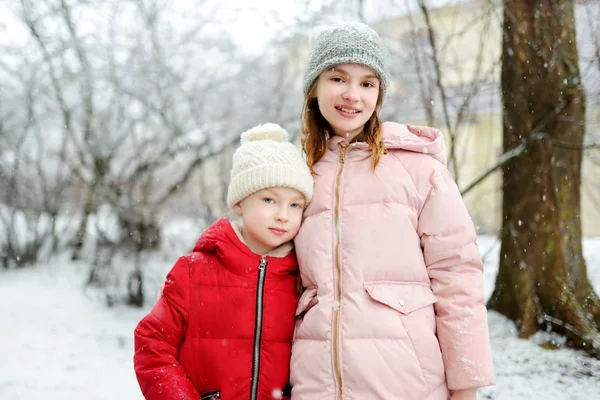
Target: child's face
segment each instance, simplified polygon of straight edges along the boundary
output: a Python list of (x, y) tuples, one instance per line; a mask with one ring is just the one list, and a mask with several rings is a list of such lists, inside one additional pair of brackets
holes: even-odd
[(329, 123), (335, 134), (346, 138), (350, 141), (362, 133), (365, 124), (375, 111), (379, 94), (380, 81), (373, 70), (361, 64), (340, 64), (321, 73), (317, 81), (317, 99), (320, 110), (323, 116)]
[(298, 232), (301, 223), (305, 202), (303, 195), (296, 189), (280, 187), (274, 187), (255, 192), (233, 207), (233, 211), (242, 218), (243, 225), (242, 230), (242, 235), (249, 248), (257, 254), (264, 255), (280, 245), (293, 239)]

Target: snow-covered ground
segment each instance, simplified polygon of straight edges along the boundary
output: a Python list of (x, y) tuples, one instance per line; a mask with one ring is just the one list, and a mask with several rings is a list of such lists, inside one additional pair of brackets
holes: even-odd
[[(139, 391), (132, 367), (133, 330), (139, 319), (149, 310), (150, 304), (141, 310), (122, 306), (108, 308), (83, 285), (88, 269), (84, 264), (70, 262), (67, 257), (57, 257), (49, 263), (22, 270), (0, 271), (0, 400), (74, 399), (97, 400), (143, 399)], [(495, 312), (489, 312), (489, 322), (497, 376), (497, 386), (480, 389), (478, 398), (511, 400), (524, 399), (600, 399), (600, 362), (569, 350), (544, 350), (536, 344), (548, 340), (541, 334), (530, 340), (517, 339), (514, 325)], [(174, 245), (182, 242), (181, 238), (197, 235), (196, 229), (187, 225), (182, 231), (172, 230), (167, 233), (167, 248), (147, 262), (153, 278), (148, 280), (150, 303), (161, 280), (181, 251), (193, 245), (193, 240), (183, 248)], [(496, 273), (499, 245), (493, 237), (480, 237), (480, 244), (486, 265), (485, 282), (486, 296), (491, 294)], [(591, 279), (596, 289), (600, 292), (600, 237), (584, 241), (584, 250)]]

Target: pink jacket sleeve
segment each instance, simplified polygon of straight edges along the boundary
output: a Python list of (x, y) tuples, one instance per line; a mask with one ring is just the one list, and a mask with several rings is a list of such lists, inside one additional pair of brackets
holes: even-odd
[(174, 399), (189, 400), (199, 400), (200, 396), (178, 361), (177, 357), (185, 331), (185, 324), (188, 318), (187, 311), (189, 288), (189, 266), (187, 260), (182, 257), (177, 262), (168, 275), (164, 286), (163, 293), (149, 314), (140, 321), (134, 333), (135, 352), (134, 357), (134, 366), (139, 385), (145, 398), (149, 400)]
[(418, 228), (432, 289), (437, 299), (435, 306), (437, 331), (444, 362), (448, 386), (450, 390), (470, 389), (494, 384), (494, 374), (483, 289), (483, 267), (476, 239), (476, 232), (456, 184), (445, 167), (439, 164), (435, 168), (430, 180), (430, 186), (419, 216)]

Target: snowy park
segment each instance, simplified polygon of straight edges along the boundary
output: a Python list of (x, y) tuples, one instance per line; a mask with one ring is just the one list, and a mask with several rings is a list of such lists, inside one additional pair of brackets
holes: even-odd
[[(69, 262), (67, 257), (58, 257), (45, 264), (38, 264), (31, 269), (2, 272), (0, 276), (0, 320), (4, 322), (0, 334), (0, 351), (6, 361), (0, 365), (0, 398), (4, 400), (67, 399), (109, 400), (118, 399), (143, 399), (136, 380), (133, 365), (133, 329), (152, 305), (151, 300), (141, 309), (122, 306), (107, 308), (102, 298), (85, 291), (84, 286), (88, 271), (87, 265)], [(488, 316), (497, 380), (497, 386), (480, 389), (478, 399), (521, 400), (571, 399), (580, 400), (600, 399), (600, 361), (590, 358), (579, 352), (567, 349), (545, 350), (541, 345), (554, 341), (559, 348), (562, 339), (541, 333), (528, 340), (518, 339), (514, 323), (494, 312), (489, 312)], [(485, 255), (485, 289), (487, 297), (491, 294), (496, 273), (499, 244), (495, 238), (485, 236), (480, 238), (481, 251)], [(163, 250), (150, 258), (148, 266), (154, 277), (148, 284), (148, 297), (156, 296), (160, 282), (175, 260), (172, 253)], [(584, 240), (584, 249), (590, 277), (596, 288), (600, 288), (600, 239)], [(193, 243), (194, 224), (189, 221), (170, 228), (167, 243), (187, 241)]]
[[(325, 398), (471, 399), (499, 400), (600, 399), (600, 0), (300, 0), (292, 2), (199, 0), (191, 2), (167, 0), (0, 0), (0, 357), (0, 400), (142, 400), (168, 400), (162, 389), (188, 391), (188, 398), (240, 397), (249, 391), (251, 400), (286, 397), (290, 388), (297, 400)], [(191, 252), (203, 231), (202, 248), (186, 259), (188, 268), (165, 284), (166, 276), (180, 257)], [(185, 336), (190, 318), (210, 309), (215, 320), (197, 318), (193, 335)], [(192, 363), (209, 353), (213, 357), (206, 371)], [(213, 371), (232, 370), (233, 363), (242, 371), (236, 379)], [(263, 304), (273, 304), (270, 325), (264, 324)], [(210, 285), (209, 301), (189, 299)], [(134, 367), (134, 330), (141, 320), (147, 325), (135, 331), (138, 350)], [(279, 279), (276, 289), (263, 290), (268, 279)], [(237, 220), (211, 229), (222, 216)], [(268, 256), (280, 270), (266, 272)], [(257, 290), (248, 291), (250, 273)], [(236, 309), (228, 314), (212, 304)], [(233, 264), (239, 273), (224, 273)], [(259, 367), (264, 358), (272, 369)]]

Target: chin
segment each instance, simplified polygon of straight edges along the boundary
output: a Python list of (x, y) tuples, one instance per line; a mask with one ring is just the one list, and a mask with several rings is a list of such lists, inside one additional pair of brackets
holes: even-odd
[(266, 247), (271, 247), (269, 248), (273, 249), (281, 245), (284, 242), (280, 242), (279, 241), (275, 242), (272, 242), (264, 243)]
[(278, 247), (292, 240), (292, 238), (287, 238), (287, 239), (279, 241), (275, 246), (276, 247)]
[(359, 129), (365, 125), (363, 124), (352, 124), (354, 125), (336, 127), (333, 132), (341, 132), (335, 134), (342, 137), (346, 137), (346, 133), (349, 132), (353, 132)]

